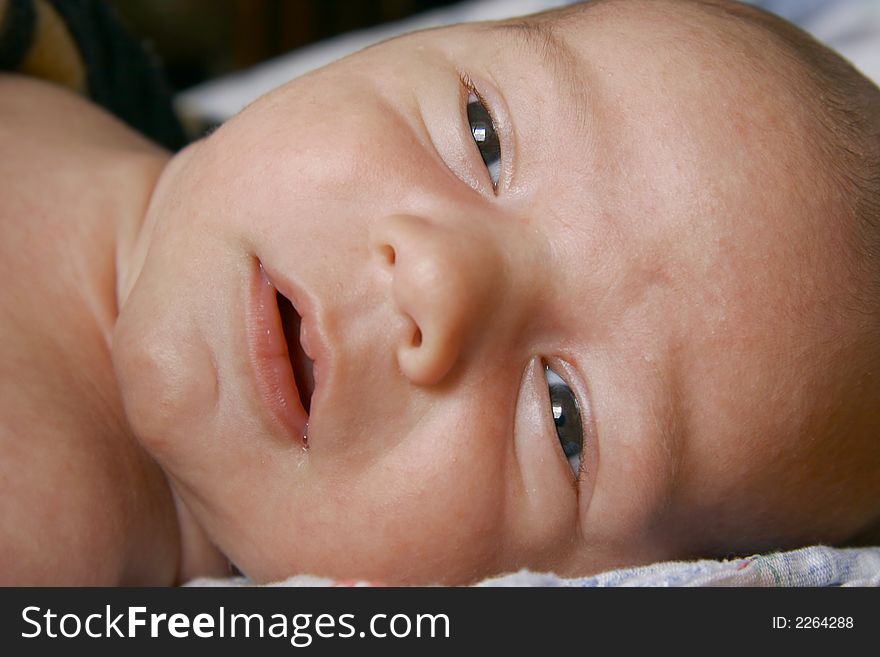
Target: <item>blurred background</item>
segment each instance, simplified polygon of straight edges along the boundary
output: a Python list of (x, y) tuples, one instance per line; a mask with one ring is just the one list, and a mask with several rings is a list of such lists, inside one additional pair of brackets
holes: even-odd
[[(375, 42), (412, 30), (465, 21), (486, 20), (526, 14), (569, 3), (576, 0), (104, 0), (115, 9), (128, 31), (159, 57), (175, 96), (175, 106), (192, 138), (234, 115), (252, 100), (295, 77)], [(790, 20), (840, 52), (876, 82), (880, 79), (880, 0), (745, 0)]]
[(147, 43), (161, 59), (173, 89), (179, 91), (216, 77), (234, 72), (306, 45), (343, 33), (402, 19), (432, 9), (453, 4), (458, 0), (106, 0), (117, 12), (130, 32)]

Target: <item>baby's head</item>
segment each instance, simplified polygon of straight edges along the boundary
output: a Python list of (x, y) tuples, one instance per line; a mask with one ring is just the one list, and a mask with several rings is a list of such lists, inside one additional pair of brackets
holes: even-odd
[(129, 421), (166, 473), (180, 501), (223, 553), (258, 581), (301, 572), (399, 582), (463, 582), (522, 567), (571, 575), (668, 558), (723, 555), (850, 539), (880, 519), (880, 271), (878, 90), (837, 57), (788, 25), (747, 7), (706, 1), (612, 0), (502, 23), (465, 25), (417, 33), (381, 44), (282, 87), (174, 159), (161, 178), (122, 282), (114, 354)]

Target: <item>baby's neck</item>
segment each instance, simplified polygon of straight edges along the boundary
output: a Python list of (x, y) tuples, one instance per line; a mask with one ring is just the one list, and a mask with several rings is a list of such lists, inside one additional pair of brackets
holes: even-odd
[[(227, 563), (206, 538), (204, 533), (175, 494), (164, 473), (142, 448), (124, 419), (125, 440), (143, 461), (142, 468), (146, 479), (140, 489), (149, 500), (148, 504), (155, 515), (138, 515), (143, 524), (133, 523), (129, 531), (132, 535), (143, 532), (147, 538), (143, 542), (135, 540), (126, 554), (126, 571), (140, 575), (137, 579), (165, 585), (184, 582), (201, 575), (226, 575)], [(144, 233), (153, 229), (144, 222), (152, 197), (162, 176), (172, 175), (176, 162), (163, 154), (152, 161), (145, 161), (134, 167), (130, 177), (132, 187), (120, 199), (120, 213), (115, 217), (113, 253), (116, 265), (113, 272), (112, 287), (113, 295), (106, 300), (113, 313), (114, 326), (116, 317), (138, 276), (145, 256)], [(106, 279), (106, 274), (96, 273), (96, 283)], [(112, 346), (112, 328), (111, 333), (104, 336), (107, 344)], [(125, 409), (120, 407), (123, 419)]]
[[(153, 546), (136, 544), (136, 548), (126, 556), (130, 567), (152, 563), (153, 572), (143, 574), (148, 578), (161, 583), (182, 583), (199, 576), (220, 576), (228, 574), (228, 562), (208, 540), (200, 526), (174, 492), (161, 468), (142, 450), (126, 421), (125, 430), (127, 438), (149, 463), (144, 469), (150, 470), (155, 482), (146, 482), (142, 490), (151, 492), (153, 504), (160, 513), (153, 521), (153, 531), (149, 535)], [(173, 176), (177, 168), (186, 157), (185, 153), (171, 159), (163, 156), (151, 162), (144, 162), (132, 175), (133, 190), (125, 197), (125, 211), (118, 216), (115, 225), (114, 253), (116, 265), (114, 272), (114, 297), (108, 300), (116, 314), (123, 305), (140, 272), (146, 253), (144, 234), (153, 229), (145, 220), (152, 196), (163, 177)], [(165, 581), (171, 572), (167, 567), (173, 562), (175, 567), (172, 581)], [(147, 555), (164, 554), (170, 555), (163, 560), (151, 559)], [(112, 335), (108, 335), (108, 344), (112, 344)]]
[[(196, 144), (171, 158), (164, 156), (158, 166), (148, 166), (138, 178), (141, 185), (137, 193), (128, 198), (131, 212), (119, 217), (116, 226), (115, 256), (116, 260), (114, 308), (118, 310), (123, 307), (139, 276), (147, 254), (151, 233), (155, 228), (150, 219), (156, 220), (156, 213), (149, 210), (153, 199), (164, 192), (163, 183), (173, 179), (184, 165)], [(199, 576), (224, 576), (229, 574), (230, 565), (227, 560), (207, 538), (203, 530), (180, 499), (168, 485), (163, 473), (163, 481), (172, 497), (177, 532), (176, 541), (177, 572), (175, 581), (182, 583)]]
[(118, 272), (133, 272), (132, 255), (152, 191), (169, 157), (77, 97), (29, 80), (0, 77), (0, 140), (16, 158), (0, 163), (4, 184), (0, 189), (0, 386), (0, 541), (6, 564), (0, 569), (0, 584), (172, 584), (199, 574), (223, 574), (224, 561), (186, 514), (179, 514), (165, 474), (141, 447), (128, 426), (111, 360), (112, 337), (119, 306)]

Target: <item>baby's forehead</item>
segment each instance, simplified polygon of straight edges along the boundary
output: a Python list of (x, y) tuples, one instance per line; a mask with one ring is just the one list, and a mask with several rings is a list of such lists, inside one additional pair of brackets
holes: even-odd
[[(703, 57), (722, 54), (741, 55), (747, 52), (761, 58), (773, 57), (784, 43), (796, 41), (799, 30), (784, 20), (748, 5), (723, 1), (707, 2), (700, 0), (594, 0), (521, 17), (499, 21), (494, 24), (524, 32), (535, 38), (548, 38), (560, 32), (576, 43), (581, 38), (606, 36), (619, 45), (631, 44), (642, 46), (661, 44), (672, 53), (689, 53)], [(788, 67), (791, 63), (790, 58), (774, 59), (774, 67)], [(620, 65), (631, 66), (638, 61), (619, 61)]]

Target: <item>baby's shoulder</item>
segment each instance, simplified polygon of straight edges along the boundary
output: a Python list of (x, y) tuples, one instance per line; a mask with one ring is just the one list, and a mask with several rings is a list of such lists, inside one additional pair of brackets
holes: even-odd
[(127, 431), (110, 358), (107, 336), (114, 320), (115, 221), (128, 204), (142, 204), (144, 199), (131, 191), (144, 184), (144, 157), (160, 166), (165, 153), (84, 99), (40, 81), (0, 73), (0, 555), (0, 583), (111, 583), (120, 577), (125, 540), (122, 533), (143, 489), (144, 472), (153, 467)]
[[(45, 145), (57, 151), (82, 150), (88, 152), (97, 149), (122, 149), (131, 151), (162, 152), (159, 147), (89, 100), (57, 84), (17, 74), (0, 72), (0, 132), (3, 136), (1, 156), (5, 159), (12, 155), (25, 155), (36, 146)], [(25, 148), (25, 153), (16, 153), (12, 148), (25, 146), (25, 141), (30, 142), (31, 148)]]
[(63, 271), (65, 264), (82, 269), (75, 253), (82, 252), (80, 258), (95, 262), (95, 251), (114, 252), (107, 244), (119, 216), (142, 203), (136, 191), (144, 185), (144, 179), (162, 166), (168, 154), (92, 103), (57, 85), (12, 74), (0, 74), (0, 277), (0, 287), (15, 286), (15, 280), (38, 273)]

